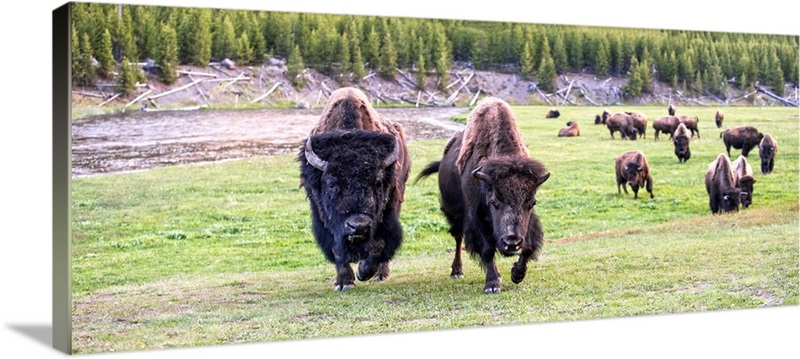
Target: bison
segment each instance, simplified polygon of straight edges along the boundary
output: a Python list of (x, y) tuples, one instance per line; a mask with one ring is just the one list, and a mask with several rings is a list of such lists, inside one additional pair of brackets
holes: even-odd
[(652, 125), (654, 132), (654, 137), (656, 141), (658, 141), (660, 132), (667, 134), (672, 138), (676, 129), (680, 123), (680, 121), (677, 117), (673, 116), (665, 116), (655, 120)]
[(753, 186), (756, 181), (753, 175), (753, 170), (751, 166), (747, 161), (745, 157), (740, 155), (731, 165), (734, 173), (735, 185), (741, 192), (741, 203), (744, 208), (748, 208), (752, 201)]
[(577, 122), (575, 121), (570, 121), (566, 123), (566, 127), (562, 128), (558, 133), (558, 137), (575, 137), (580, 136), (580, 130)]
[(676, 110), (675, 106), (672, 104), (671, 103), (668, 107), (668, 115), (671, 116), (675, 116)]
[(617, 113), (607, 118), (606, 125), (609, 130), (612, 139), (614, 139), (614, 132), (619, 131), (623, 140), (627, 138), (631, 140), (636, 140), (636, 135), (637, 131), (634, 122), (633, 118), (629, 115), (625, 113)]
[(743, 156), (747, 157), (752, 148), (757, 147), (765, 136), (753, 126), (741, 126), (728, 129), (720, 133), (720, 138), (722, 138), (729, 157), (730, 155), (730, 148), (741, 149)]
[(761, 160), (761, 170), (763, 174), (768, 174), (772, 172), (774, 167), (774, 162), (777, 151), (778, 146), (776, 141), (770, 134), (765, 134), (759, 144), (759, 153)]
[(602, 114), (598, 115), (595, 116), (595, 124), (606, 124), (607, 119), (610, 117), (610, 114), (607, 109), (605, 109)]
[(627, 114), (633, 119), (636, 130), (643, 140), (646, 136), (647, 118), (644, 114), (632, 112), (624, 112)]
[(690, 146), (690, 132), (685, 125), (686, 124), (681, 123), (676, 130), (673, 135), (673, 141), (675, 149), (675, 154), (678, 158), (680, 162), (686, 162), (691, 157)]
[(546, 118), (557, 118), (561, 115), (560, 114), (559, 110), (555, 109), (552, 109), (548, 111), (546, 115)]
[(537, 190), (550, 176), (544, 165), (530, 157), (517, 127), (515, 118), (507, 103), (495, 97), (488, 97), (481, 101), (471, 113), (464, 131), (454, 134), (445, 147), (442, 159), (427, 165), (418, 176), (417, 180), (438, 172), (438, 181), (440, 193), (440, 208), (450, 225), (449, 233), (455, 238), (455, 256), (451, 266), (451, 278), (463, 278), (461, 254), (462, 239), (468, 252), (479, 259), (486, 273), (484, 290), (486, 294), (500, 292), (501, 275), (495, 263), (496, 252), (503, 256), (519, 256), (511, 270), (512, 283), (520, 283), (526, 276), (528, 261), (536, 259), (543, 244), (544, 235), (541, 222), (535, 212)]
[(399, 217), (410, 168), (410, 162), (403, 128), (385, 118), (373, 109), (364, 93), (354, 88), (341, 88), (332, 93), (317, 125), (311, 132), (299, 154), (301, 185), (305, 190), (310, 204), (312, 228), (317, 244), (327, 260), (335, 264), (337, 274), (334, 289), (340, 292), (352, 288), (355, 284), (351, 263), (359, 262), (357, 278), (363, 282), (372, 278), (377, 281), (389, 278), (389, 261), (402, 243), (402, 229)]
[(712, 214), (716, 214), (726, 212), (738, 212), (743, 192), (737, 188), (733, 170), (729, 157), (722, 152), (717, 158), (708, 165), (705, 177), (705, 184), (709, 199), (709, 204)]
[(691, 131), (691, 138), (695, 138), (694, 137), (696, 133), (698, 139), (700, 138), (698, 126), (699, 118), (697, 117), (693, 117), (682, 115), (677, 116), (679, 121), (685, 125), (687, 129)]
[(628, 194), (626, 185), (630, 185), (634, 193), (634, 199), (638, 199), (638, 192), (640, 187), (644, 187), (650, 195), (650, 199), (654, 198), (652, 191), (652, 184), (653, 180), (650, 172), (650, 168), (647, 160), (643, 152), (639, 151), (628, 151), (622, 153), (616, 158), (615, 165), (616, 178), (618, 193), (621, 193), (620, 187)]
[(717, 110), (715, 114), (715, 123), (718, 129), (722, 127), (722, 123), (724, 119), (724, 114), (721, 110)]

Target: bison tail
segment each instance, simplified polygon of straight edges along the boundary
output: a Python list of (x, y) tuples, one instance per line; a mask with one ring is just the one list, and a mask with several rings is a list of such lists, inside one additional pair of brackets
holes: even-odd
[(433, 174), (438, 172), (441, 161), (436, 161), (427, 165), (417, 177), (414, 182), (415, 184), (420, 180)]

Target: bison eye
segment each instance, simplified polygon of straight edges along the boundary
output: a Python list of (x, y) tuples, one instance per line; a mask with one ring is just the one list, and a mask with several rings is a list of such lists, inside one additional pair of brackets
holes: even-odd
[(494, 199), (490, 199), (487, 203), (496, 209), (500, 206), (499, 205)]

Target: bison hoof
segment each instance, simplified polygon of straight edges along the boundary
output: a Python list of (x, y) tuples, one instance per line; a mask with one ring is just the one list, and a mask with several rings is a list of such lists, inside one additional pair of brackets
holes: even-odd
[(389, 277), (388, 272), (387, 274), (381, 273), (377, 273), (374, 277), (373, 281), (378, 282), (388, 279)]
[(513, 283), (518, 284), (523, 281), (526, 276), (526, 268), (519, 269), (515, 266), (512, 270), (511, 275), (511, 279)]
[(451, 277), (453, 279), (460, 279), (464, 277), (464, 275), (462, 274), (451, 274), (450, 278)]
[(484, 288), (484, 293), (487, 294), (491, 294), (500, 293), (500, 289), (499, 286), (488, 286)]
[(334, 288), (335, 291), (345, 291), (354, 287), (355, 285), (352, 283), (348, 283), (350, 284), (336, 284)]
[(356, 274), (358, 280), (362, 281), (366, 281), (374, 277), (375, 276), (377, 271), (378, 271), (378, 267), (376, 266), (372, 266), (371, 268), (367, 268), (364, 264), (366, 262), (361, 262), (359, 265), (358, 270)]

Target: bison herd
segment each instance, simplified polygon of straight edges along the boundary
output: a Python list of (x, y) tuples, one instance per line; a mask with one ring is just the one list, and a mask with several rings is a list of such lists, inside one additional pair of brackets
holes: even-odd
[[(390, 277), (389, 263), (403, 242), (403, 230), (399, 219), (411, 166), (403, 127), (385, 117), (371, 106), (365, 94), (358, 89), (346, 87), (332, 93), (316, 126), (305, 140), (297, 158), (300, 164), (300, 186), (304, 188), (310, 207), (312, 229), (317, 245), (327, 260), (334, 264), (336, 272), (334, 290), (343, 291), (355, 287), (355, 279), (381, 281)], [(463, 276), (461, 252), (462, 243), (469, 254), (480, 262), (485, 272), (484, 293), (500, 293), (501, 274), (495, 262), (495, 255), (518, 258), (511, 268), (511, 282), (520, 283), (526, 276), (528, 262), (536, 259), (544, 243), (543, 226), (535, 212), (537, 190), (551, 177), (544, 164), (530, 156), (517, 126), (515, 115), (507, 103), (497, 97), (486, 97), (470, 113), (464, 130), (454, 133), (444, 147), (441, 159), (427, 164), (416, 180), (438, 173), (440, 208), (449, 224), (449, 232), (455, 240), (455, 251), (450, 274), (455, 279)], [(754, 177), (752, 168), (746, 158), (750, 150), (759, 145), (762, 174), (771, 173), (778, 144), (769, 134), (763, 134), (750, 125), (728, 129), (720, 134), (728, 153), (722, 153), (706, 167), (705, 184), (712, 213), (735, 211), (752, 203)], [(653, 121), (654, 140), (659, 141), (659, 131), (672, 139), (679, 162), (689, 161), (691, 154), (689, 145), (695, 134), (699, 140), (698, 117), (675, 115), (675, 107), (670, 105), (668, 115)], [(641, 150), (623, 152), (615, 160), (615, 170), (618, 193), (630, 186), (637, 200), (639, 188), (644, 188), (653, 199), (653, 180), (646, 156)], [(628, 112), (610, 113), (606, 110), (595, 118), (595, 124), (607, 126), (612, 140), (618, 131), (622, 139), (634, 141), (645, 136), (648, 118), (643, 114)], [(570, 121), (558, 133), (559, 138), (581, 136), (577, 121)], [(742, 155), (734, 162), (730, 161), (730, 147), (742, 150)], [(552, 108), (545, 117), (556, 118), (562, 114)], [(721, 127), (722, 111), (716, 113), (716, 126)], [(357, 262), (357, 272), (350, 266)]]

